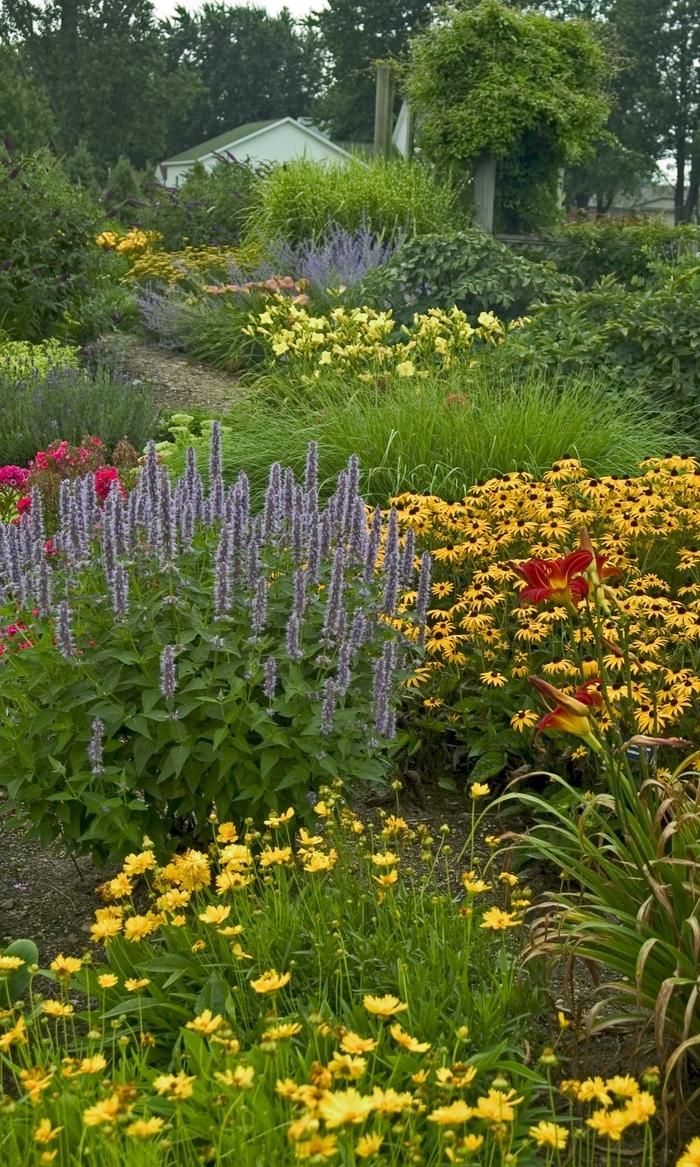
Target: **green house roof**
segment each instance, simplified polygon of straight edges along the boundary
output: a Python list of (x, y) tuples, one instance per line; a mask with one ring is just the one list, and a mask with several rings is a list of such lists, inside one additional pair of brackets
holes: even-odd
[(225, 148), (263, 129), (277, 124), (285, 119), (278, 118), (269, 120), (246, 123), (234, 129), (221, 134), (164, 160), (163, 165), (180, 162), (195, 161)]

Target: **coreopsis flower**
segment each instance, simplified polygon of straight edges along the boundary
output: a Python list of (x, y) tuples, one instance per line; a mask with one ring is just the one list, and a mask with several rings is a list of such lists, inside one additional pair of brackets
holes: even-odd
[(284, 1022), (276, 1025), (266, 1030), (263, 1035), (263, 1040), (268, 1041), (273, 1041), (288, 1040), (300, 1033), (302, 1029), (301, 1023), (295, 1022)]
[(608, 1090), (606, 1081), (600, 1076), (583, 1080), (578, 1085), (576, 1096), (579, 1102), (597, 1101), (603, 1107), (609, 1107), (612, 1103), (612, 1097)]
[(570, 606), (576, 604), (588, 594), (589, 585), (584, 573), (593, 561), (593, 554), (586, 550), (579, 550), (560, 559), (548, 560), (533, 559), (519, 564), (512, 564), (513, 568), (525, 581), (526, 586), (520, 590), (520, 602), (527, 601), (536, 604), (550, 599)]
[(128, 1109), (120, 1091), (115, 1091), (106, 1099), (102, 1100), (83, 1111), (83, 1123), (88, 1126), (113, 1125), (122, 1113)]
[(464, 888), (467, 893), (473, 895), (480, 894), (490, 889), (491, 885), (482, 879), (473, 871), (463, 872), (461, 877), (461, 881)]
[(204, 911), (198, 914), (198, 919), (204, 923), (218, 925), (223, 923), (230, 915), (231, 910), (230, 906), (222, 905), (208, 905)]
[(446, 1126), (459, 1125), (469, 1120), (475, 1113), (474, 1109), (461, 1099), (456, 1099), (454, 1102), (437, 1108), (428, 1115), (428, 1120), (437, 1124)]
[(475, 800), (479, 798), (487, 796), (490, 792), (490, 787), (485, 783), (473, 782), (470, 786), (470, 797)]
[(365, 1058), (361, 1056), (344, 1053), (335, 1053), (327, 1065), (327, 1069), (334, 1077), (345, 1078), (352, 1080), (357, 1080), (364, 1074), (367, 1066), (367, 1062)]
[(362, 1159), (368, 1159), (377, 1155), (381, 1149), (383, 1141), (383, 1136), (379, 1133), (370, 1133), (360, 1137), (356, 1143), (354, 1149), (355, 1157)]
[(480, 926), (485, 929), (493, 931), (503, 931), (509, 928), (518, 926), (522, 922), (516, 913), (505, 911), (495, 906), (485, 911), (483, 915)]
[(67, 981), (82, 968), (82, 960), (72, 957), (67, 957), (62, 954), (58, 954), (51, 963), (49, 967), (56, 975), (58, 979)]
[(155, 1091), (159, 1094), (176, 1101), (183, 1101), (191, 1097), (193, 1093), (195, 1078), (181, 1071), (176, 1074), (165, 1074), (159, 1075), (154, 1079), (152, 1084)]
[(393, 995), (376, 996), (367, 994), (363, 998), (362, 1002), (363, 1006), (369, 1013), (382, 1018), (388, 1018), (393, 1016), (408, 1009), (408, 1005)]
[(151, 1117), (137, 1119), (130, 1123), (126, 1128), (126, 1134), (131, 1137), (142, 1139), (149, 1138), (162, 1132), (165, 1126), (165, 1119), (159, 1116), (149, 1116)]
[(328, 1128), (332, 1129), (345, 1125), (356, 1125), (361, 1123), (366, 1119), (373, 1109), (372, 1098), (362, 1095), (352, 1086), (343, 1091), (327, 1093), (321, 1100), (318, 1107), (318, 1112)]
[(403, 1048), (409, 1052), (420, 1053), (428, 1051), (431, 1047), (431, 1042), (421, 1042), (410, 1034), (405, 1031), (399, 1023), (395, 1023), (389, 1027), (389, 1031), (393, 1039)]
[(557, 1123), (549, 1121), (541, 1121), (536, 1125), (530, 1127), (528, 1132), (530, 1136), (534, 1140), (538, 1147), (550, 1147), (556, 1150), (561, 1150), (565, 1149), (569, 1136), (569, 1131)]
[(50, 1118), (42, 1118), (35, 1129), (33, 1135), (33, 1140), (37, 1143), (43, 1145), (49, 1144), (56, 1139), (64, 1128), (63, 1126), (53, 1127)]
[(392, 1088), (383, 1089), (378, 1086), (373, 1086), (371, 1098), (373, 1109), (379, 1116), (387, 1116), (400, 1113), (413, 1107), (415, 1102), (413, 1095), (408, 1092), (399, 1092)]
[(118, 983), (118, 978), (115, 974), (109, 973), (106, 973), (98, 975), (97, 980), (98, 985), (104, 989), (114, 988)]
[(151, 983), (149, 978), (129, 978), (124, 981), (124, 987), (130, 992), (137, 992), (146, 987)]
[(686, 1146), (681, 1156), (676, 1163), (676, 1167), (700, 1167), (700, 1137), (694, 1137)]
[(33, 1068), (20, 1070), (18, 1076), (29, 1098), (33, 1102), (39, 1102), (41, 1095), (51, 1084), (54, 1077), (54, 1068), (45, 1069), (42, 1067), (38, 1066)]
[(255, 1075), (255, 1068), (251, 1066), (246, 1066), (238, 1065), (232, 1070), (229, 1068), (222, 1072), (215, 1072), (214, 1076), (218, 1082), (227, 1087), (238, 1089), (248, 1089), (252, 1088)]
[(186, 1027), (201, 1035), (206, 1036), (216, 1032), (224, 1023), (223, 1017), (219, 1014), (213, 1015), (211, 1009), (205, 1009), (192, 1020), (186, 1023)]
[(122, 865), (122, 871), (127, 877), (145, 873), (149, 870), (153, 869), (156, 865), (156, 861), (155, 856), (151, 850), (145, 850), (139, 853), (132, 853), (126, 856)]
[(493, 1123), (514, 1122), (516, 1115), (515, 1107), (523, 1101), (522, 1096), (518, 1097), (515, 1090), (511, 1089), (505, 1092), (495, 1088), (490, 1088), (486, 1095), (478, 1098), (473, 1111), (475, 1117), (481, 1118)]
[(645, 1124), (656, 1112), (656, 1104), (652, 1095), (648, 1092), (644, 1091), (640, 1091), (628, 1100), (624, 1108), (624, 1111), (630, 1123), (635, 1124)]
[(0, 955), (0, 974), (7, 972), (13, 972), (22, 966), (26, 962), (18, 956), (10, 955)]
[(266, 994), (276, 992), (285, 986), (291, 980), (291, 975), (289, 972), (281, 973), (274, 969), (263, 972), (258, 978), (250, 981), (251, 988), (258, 994)]
[(624, 1132), (632, 1121), (624, 1110), (614, 1109), (602, 1109), (596, 1111), (586, 1120), (586, 1124), (598, 1135), (606, 1138), (613, 1142), (619, 1142)]
[[(54, 1017), (63, 1017), (68, 1016), (74, 1012), (74, 1007), (71, 1003), (66, 1004), (58, 1000), (52, 999), (42, 1001), (41, 1008), (42, 1013)], [(2, 1043), (2, 1037), (0, 1037), (0, 1047)]]
[(336, 1156), (337, 1151), (337, 1137), (331, 1134), (313, 1134), (308, 1138), (295, 1144), (295, 1157), (300, 1160), (311, 1160), (315, 1162)]
[(372, 1038), (365, 1038), (353, 1032), (348, 1032), (341, 1037), (340, 1046), (344, 1052), (352, 1054), (361, 1054), (376, 1050), (378, 1044), (376, 1040)]
[(220, 824), (216, 834), (216, 841), (221, 844), (234, 843), (238, 840), (238, 832), (236, 827), (231, 821)]

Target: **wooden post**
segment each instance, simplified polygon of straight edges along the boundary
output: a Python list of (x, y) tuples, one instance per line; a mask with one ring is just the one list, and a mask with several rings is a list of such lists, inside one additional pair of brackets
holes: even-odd
[(408, 159), (412, 159), (414, 155), (415, 121), (415, 116), (412, 107), (408, 105), (407, 112), (406, 145), (407, 145), (406, 156)]
[(489, 233), (493, 233), (493, 226), (496, 180), (496, 158), (485, 153), (476, 160), (474, 170), (474, 223)]
[(374, 136), (374, 152), (376, 156), (387, 157), (391, 154), (393, 125), (393, 79), (391, 66), (386, 63), (379, 63), (377, 67)]

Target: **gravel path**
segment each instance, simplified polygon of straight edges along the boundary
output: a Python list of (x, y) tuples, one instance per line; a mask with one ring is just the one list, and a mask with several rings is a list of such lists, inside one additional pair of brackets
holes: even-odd
[(216, 412), (226, 412), (242, 393), (235, 377), (210, 366), (190, 361), (184, 355), (150, 344), (133, 340), (127, 347), (123, 356), (126, 369), (131, 375), (153, 384), (157, 403), (164, 410), (185, 412), (193, 407)]

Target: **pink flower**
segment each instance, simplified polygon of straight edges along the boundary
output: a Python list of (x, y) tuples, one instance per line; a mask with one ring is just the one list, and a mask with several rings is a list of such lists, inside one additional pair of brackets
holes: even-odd
[(20, 497), (17, 501), (17, 509), (20, 517), (31, 510), (31, 497), (27, 495)]
[[(58, 550), (53, 539), (51, 537), (45, 541), (44, 546), (44, 551), (45, 555), (50, 556), (58, 554)], [(38, 615), (38, 609), (33, 613)]]
[(29, 471), (14, 465), (6, 465), (0, 468), (0, 486), (7, 486), (15, 488), (22, 488), (28, 477)]

